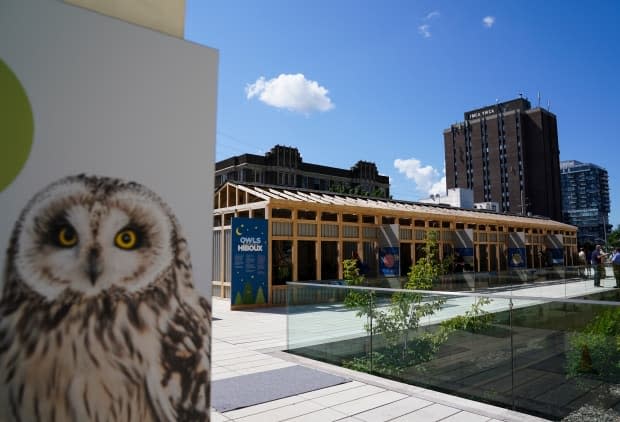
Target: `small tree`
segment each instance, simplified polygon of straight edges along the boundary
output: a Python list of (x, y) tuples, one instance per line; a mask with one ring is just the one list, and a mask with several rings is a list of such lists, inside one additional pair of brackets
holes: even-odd
[[(440, 345), (447, 340), (449, 329), (442, 327), (434, 332), (428, 331), (418, 335), (415, 339), (410, 339), (411, 332), (419, 328), (421, 319), (438, 311), (445, 302), (444, 298), (431, 296), (415, 291), (394, 293), (387, 305), (378, 306), (374, 292), (351, 291), (345, 300), (345, 305), (358, 309), (357, 316), (367, 315), (366, 329), (371, 336), (381, 334), (386, 346), (380, 351), (372, 351), (370, 355), (345, 362), (345, 366), (369, 372), (373, 370), (391, 375), (399, 375), (408, 367), (432, 359)], [(425, 256), (421, 258), (411, 267), (405, 289), (410, 290), (430, 290), (434, 284), (446, 270), (437, 258), (437, 232), (429, 232), (425, 248)], [(359, 275), (355, 259), (344, 262), (344, 276), (348, 285), (361, 285), (365, 279)]]
[[(367, 321), (364, 328), (372, 335), (372, 329), (371, 320), (374, 316), (374, 305), (375, 293), (371, 290), (350, 290), (345, 297), (344, 302), (346, 307), (357, 309), (356, 317), (367, 316)], [(353, 286), (363, 286), (365, 283), (365, 277), (359, 273), (358, 261), (354, 259), (343, 260), (343, 275), (346, 285)]]
[[(408, 274), (408, 280), (404, 288), (408, 290), (415, 290), (417, 292), (397, 293), (392, 296), (392, 302), (387, 311), (378, 315), (377, 322), (377, 332), (383, 333), (388, 344), (392, 346), (401, 345), (401, 358), (406, 359), (409, 354), (409, 337), (412, 330), (418, 329), (421, 319), (437, 312), (445, 302), (445, 297), (436, 297), (418, 292), (420, 290), (431, 290), (433, 285), (446, 270), (438, 260), (438, 251), (437, 234), (434, 230), (428, 233), (424, 250), (424, 256), (415, 263)], [(437, 347), (447, 339), (444, 330), (429, 336), (428, 333), (424, 333), (418, 339), (430, 344), (430, 350), (435, 351)]]

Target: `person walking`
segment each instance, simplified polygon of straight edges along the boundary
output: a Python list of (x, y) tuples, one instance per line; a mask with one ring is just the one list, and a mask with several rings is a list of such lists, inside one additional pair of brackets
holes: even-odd
[(613, 271), (614, 276), (616, 284), (615, 286), (616, 288), (620, 288), (620, 247), (617, 247), (611, 259), (611, 260)]
[(588, 267), (586, 259), (586, 254), (583, 248), (581, 248), (578, 254), (579, 264), (579, 272), (580, 276), (587, 278), (588, 275), (589, 277), (589, 271), (587, 271), (587, 267)]
[(603, 263), (604, 258), (607, 254), (602, 251), (601, 245), (597, 245), (591, 255), (591, 263), (594, 273), (594, 287), (601, 287), (601, 275), (604, 270)]

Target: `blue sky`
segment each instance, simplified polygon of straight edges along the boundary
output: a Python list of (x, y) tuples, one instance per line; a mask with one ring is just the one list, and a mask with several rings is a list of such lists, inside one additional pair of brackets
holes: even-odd
[(574, 159), (599, 165), (609, 170), (611, 205), (610, 223), (620, 225), (620, 138), (620, 1), (579, 2), (575, 1), (384, 1), (340, 0), (284, 1), (186, 0), (186, 39), (220, 50), (217, 143), (217, 160), (244, 153), (263, 154), (276, 144), (298, 147), (305, 162), (348, 168), (360, 160), (375, 161), (381, 174), (390, 176), (394, 199), (418, 200), (441, 188), (444, 174), (443, 130), (463, 119), (463, 111), (517, 98), (520, 92), (536, 106), (540, 92), (540, 105), (557, 115), (561, 160)]

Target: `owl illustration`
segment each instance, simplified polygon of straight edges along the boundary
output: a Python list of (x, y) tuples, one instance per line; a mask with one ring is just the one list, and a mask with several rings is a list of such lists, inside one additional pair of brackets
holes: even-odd
[(156, 194), (140, 184), (107, 177), (76, 175), (59, 180), (35, 195), (22, 212), (14, 228), (8, 249), (0, 307), (0, 421), (209, 421), (210, 320), (210, 303), (194, 290), (188, 245), (172, 212)]

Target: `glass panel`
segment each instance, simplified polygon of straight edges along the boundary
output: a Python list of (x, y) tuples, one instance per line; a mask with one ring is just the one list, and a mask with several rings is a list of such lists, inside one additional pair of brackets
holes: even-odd
[[(287, 344), (289, 352), (299, 355), (341, 366), (356, 358), (363, 359), (370, 351), (370, 337), (366, 328), (369, 323), (368, 312), (369, 306), (352, 306), (348, 308), (345, 304), (345, 299), (350, 292), (348, 289), (331, 286), (311, 285), (302, 285), (298, 284), (287, 289)], [(358, 311), (364, 312), (361, 317), (355, 316)]]
[(602, 415), (619, 404), (620, 363), (620, 289), (599, 290), (585, 300), (502, 296), (460, 293), (453, 294), (424, 291), (313, 285), (311, 292), (303, 295), (299, 292), (311, 288), (293, 283), (289, 287), (289, 351), (402, 382), (497, 405), (553, 420), (559, 420), (574, 412), (587, 412), (589, 419), (583, 416), (573, 420), (608, 420)]
[(523, 409), (530, 413), (537, 413), (552, 419), (559, 419), (587, 404), (605, 409), (618, 404), (617, 385), (620, 381), (620, 346), (620, 307), (593, 304), (553, 302), (534, 304), (516, 300), (512, 318), (513, 324), (514, 380), (514, 402), (517, 409)]

